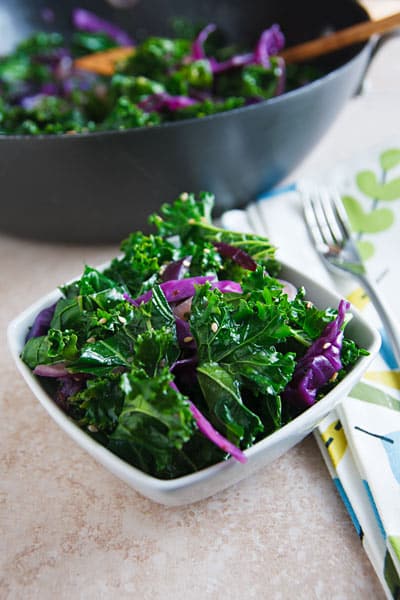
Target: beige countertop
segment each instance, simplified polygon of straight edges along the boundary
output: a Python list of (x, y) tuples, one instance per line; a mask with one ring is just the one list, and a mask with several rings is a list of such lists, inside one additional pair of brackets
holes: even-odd
[[(5, 335), (7, 323), (34, 300), (80, 272), (85, 263), (97, 265), (115, 254), (118, 247), (55, 246), (1, 235), (0, 328), (1, 471), (0, 476), (0, 599), (5, 600), (51, 600), (127, 598), (146, 600), (219, 598), (244, 599), (318, 599), (343, 600), (364, 598), (382, 600), (384, 595), (343, 505), (332, 483), (313, 438), (309, 438), (253, 477), (209, 499), (187, 507), (168, 509), (143, 498), (100, 466), (64, 434), (41, 407), (18, 374), (9, 355)], [(400, 133), (398, 113), (400, 89), (400, 41), (398, 37), (390, 42), (377, 57), (370, 71), (364, 95), (351, 100), (327, 135), (294, 176), (350, 156), (369, 145)]]

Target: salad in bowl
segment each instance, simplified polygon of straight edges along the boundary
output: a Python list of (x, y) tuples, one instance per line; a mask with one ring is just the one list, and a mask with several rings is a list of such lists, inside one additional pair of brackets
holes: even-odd
[(212, 225), (213, 195), (183, 193), (174, 203), (163, 205), (159, 214), (150, 217), (155, 234), (132, 233), (121, 245), (122, 254), (100, 269), (87, 266), (81, 277), (68, 283), (17, 318), (10, 326), (9, 337), (16, 362), (36, 395), (60, 425), (102, 463), (147, 496), (170, 505), (200, 499), (240, 479), (300, 441), (359, 378), (379, 348), (379, 336), (359, 315), (351, 313), (349, 304), (288, 267), (280, 266), (270, 241), (255, 234), (231, 232)]

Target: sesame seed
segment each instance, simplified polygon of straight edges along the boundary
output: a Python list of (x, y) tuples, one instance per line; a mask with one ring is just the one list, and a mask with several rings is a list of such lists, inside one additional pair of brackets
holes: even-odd
[(211, 329), (213, 333), (216, 333), (218, 329), (218, 324), (215, 322), (214, 321), (211, 325)]
[(127, 321), (126, 318), (120, 315), (119, 314), (118, 319), (121, 322), (119, 323), (126, 324)]
[(210, 249), (208, 248), (204, 248), (203, 252), (204, 254), (208, 254), (210, 253)]
[(96, 342), (96, 338), (92, 336), (90, 337), (85, 341), (88, 343), (94, 343)]
[(182, 263), (184, 267), (190, 267), (191, 263), (190, 260), (186, 259), (182, 261)]
[(93, 433), (98, 432), (98, 430), (96, 426), (91, 424), (89, 425), (88, 426), (88, 430)]
[(306, 302), (306, 307), (307, 309), (311, 309), (313, 305), (314, 304), (310, 301)]
[(323, 349), (328, 349), (332, 344), (330, 342), (326, 342), (325, 344), (324, 342)]
[(182, 340), (186, 343), (190, 343), (189, 342), (193, 341), (193, 337), (191, 336), (187, 336)]
[(335, 382), (338, 377), (338, 372), (335, 372), (332, 376), (329, 381), (331, 382)]
[(180, 196), (180, 198), (183, 202), (184, 201), (188, 200), (189, 196), (187, 192), (183, 192)]
[(107, 319), (104, 317), (100, 319), (99, 320), (99, 324), (103, 324), (107, 323)]

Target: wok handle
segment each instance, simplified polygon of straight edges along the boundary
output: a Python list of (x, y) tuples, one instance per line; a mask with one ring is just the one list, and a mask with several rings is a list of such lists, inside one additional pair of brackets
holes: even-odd
[(282, 51), (280, 54), (288, 63), (295, 62), (302, 62), (316, 58), (323, 55), (369, 39), (372, 35), (390, 32), (400, 27), (400, 12), (378, 20), (369, 20), (340, 30), (333, 33), (314, 40), (297, 45)]

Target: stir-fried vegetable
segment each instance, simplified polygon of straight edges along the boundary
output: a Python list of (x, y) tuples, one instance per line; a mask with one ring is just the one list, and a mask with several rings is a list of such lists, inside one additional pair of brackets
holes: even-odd
[(74, 60), (82, 56), (109, 50), (119, 46), (132, 47), (134, 43), (130, 35), (113, 24), (84, 9), (76, 8), (72, 14), (73, 35), (70, 41), (58, 33), (38, 33), (20, 43), (11, 54), (0, 58), (0, 134), (72, 134), (97, 131), (126, 129), (156, 125), (168, 121), (205, 116), (259, 102), (304, 84), (321, 75), (308, 66), (286, 67), (279, 53), (284, 45), (284, 37), (277, 24), (262, 32), (253, 51), (239, 53), (231, 46), (212, 40), (217, 26), (211, 23), (199, 31), (191, 28), (193, 37), (162, 38), (150, 37), (134, 48), (131, 55), (119, 63), (114, 76), (102, 76), (75, 67)]
[(99, 442), (138, 468), (160, 478), (174, 478), (205, 467), (231, 456), (243, 463), (246, 459), (245, 450), (289, 421), (301, 411), (319, 400), (346, 372), (364, 351), (343, 335), (347, 305), (343, 300), (338, 309), (320, 310), (305, 299), (305, 291), (278, 279), (279, 266), (274, 257), (275, 250), (266, 238), (222, 230), (211, 224), (212, 195), (203, 193), (198, 200), (191, 194), (183, 194), (172, 204), (163, 205), (160, 215), (153, 215), (150, 220), (156, 228), (155, 234), (134, 233), (122, 243), (122, 256), (114, 259), (103, 273), (88, 266), (80, 279), (61, 288), (62, 296), (56, 304), (41, 311), (30, 329), (22, 356), (27, 365), (52, 388), (55, 401)]

